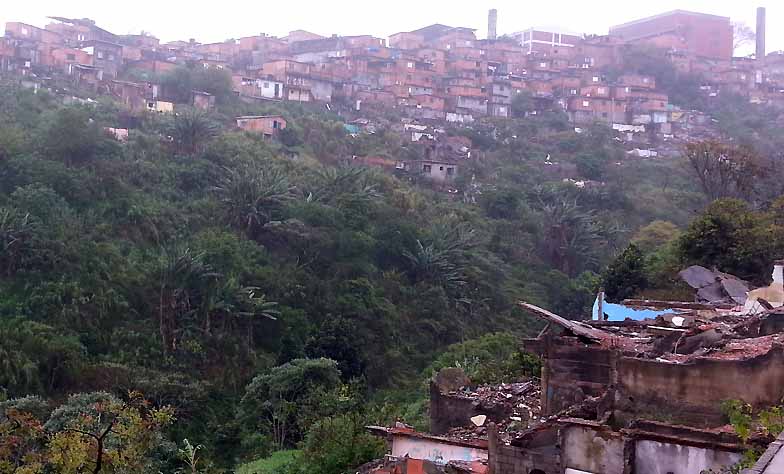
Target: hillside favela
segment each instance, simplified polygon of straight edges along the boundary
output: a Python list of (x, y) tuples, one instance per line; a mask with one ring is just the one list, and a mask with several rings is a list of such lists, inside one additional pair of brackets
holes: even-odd
[[(100, 17), (8, 21), (0, 41), (0, 474), (784, 474), (784, 52), (771, 48), (784, 18), (742, 1), (726, 11), (746, 12), (751, 24), (720, 14), (724, 1), (711, 14), (684, 9), (634, 17), (599, 34), (533, 26), (493, 8), (472, 24), (420, 24), (416, 14), (403, 16), (412, 29), (386, 37), (323, 35), (299, 29), (281, 37), (262, 33), (208, 44), (196, 38), (165, 42), (148, 32), (121, 34), (102, 27)], [(293, 20), (297, 7), (280, 7)]]

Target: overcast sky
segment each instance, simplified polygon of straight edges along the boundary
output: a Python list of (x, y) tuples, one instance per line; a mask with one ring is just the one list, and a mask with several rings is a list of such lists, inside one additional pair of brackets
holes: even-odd
[(499, 9), (498, 34), (508, 33), (535, 26), (555, 26), (581, 33), (607, 34), (609, 26), (675, 9), (683, 9), (726, 16), (754, 27), (756, 6), (767, 6), (767, 51), (784, 50), (784, 28), (775, 27), (784, 25), (784, 0), (667, 0), (645, 1), (595, 0), (526, 1), (516, 0), (403, 0), (369, 1), (325, 0), (272, 1), (138, 0), (126, 2), (102, 0), (0, 0), (0, 22), (21, 21), (44, 27), (47, 15), (94, 19), (99, 26), (119, 34), (147, 31), (165, 41), (193, 38), (201, 42), (214, 42), (262, 33), (284, 37), (290, 30), (303, 29), (324, 35), (338, 34), (345, 35), (371, 34), (385, 38), (396, 32), (411, 30), (434, 23), (475, 28), (480, 39), (486, 36), (488, 8)]

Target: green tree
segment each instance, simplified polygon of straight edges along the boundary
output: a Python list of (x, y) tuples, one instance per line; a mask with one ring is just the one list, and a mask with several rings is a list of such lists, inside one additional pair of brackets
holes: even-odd
[(316, 333), (307, 341), (305, 348), (306, 355), (310, 358), (326, 358), (336, 361), (339, 369), (344, 380), (349, 380), (364, 375), (366, 362), (357, 341), (361, 338), (359, 328), (347, 318), (339, 317), (330, 317), (318, 329)]
[(48, 463), (59, 472), (121, 473), (145, 473), (159, 466), (154, 452), (165, 447), (166, 442), (161, 431), (175, 420), (173, 413), (169, 408), (151, 408), (139, 392), (129, 392), (127, 400), (120, 400), (107, 393), (95, 393), (71, 395), (67, 402), (54, 411), (44, 427), (51, 435), (48, 444)]
[(354, 413), (348, 413), (326, 418), (319, 420), (309, 429), (303, 445), (304, 472), (315, 474), (341, 474), (384, 455), (386, 451), (386, 446), (383, 440), (367, 432), (365, 420), (362, 416)]
[(535, 110), (535, 106), (534, 101), (530, 93), (525, 91), (517, 93), (513, 98), (511, 105), (511, 112), (513, 117), (518, 118), (526, 117), (528, 113)]
[(522, 353), (519, 347), (517, 336), (510, 333), (495, 333), (485, 335), (478, 338), (451, 345), (433, 361), (425, 371), (425, 376), (429, 378), (443, 368), (450, 367), (461, 367), (473, 384), (492, 384), (512, 381), (525, 377), (539, 377), (541, 363), (535, 357)]
[(772, 262), (782, 250), (782, 244), (776, 237), (775, 229), (771, 224), (769, 216), (751, 210), (748, 204), (740, 200), (726, 199), (714, 202), (697, 218), (691, 224), (678, 241), (679, 253), (682, 262), (688, 265), (697, 264), (710, 268), (715, 267), (722, 271), (762, 284), (767, 277)]
[(676, 225), (668, 221), (656, 220), (638, 230), (632, 238), (632, 242), (644, 253), (650, 253), (673, 241), (677, 240), (681, 233)]
[(328, 416), (334, 407), (323, 406), (331, 402), (324, 395), (340, 386), (340, 373), (335, 362), (328, 359), (297, 359), (272, 369), (268, 373), (256, 376), (246, 388), (240, 403), (239, 417), (245, 425), (245, 429), (251, 433), (259, 431), (270, 435), (276, 448), (283, 448), (302, 439), (310, 423), (322, 416)]
[(53, 112), (43, 122), (36, 141), (42, 154), (48, 158), (62, 161), (68, 166), (89, 164), (111, 145), (111, 140), (107, 138), (99, 124), (90, 115), (87, 109), (70, 107), (60, 109)]
[(630, 244), (608, 267), (603, 276), (603, 284), (607, 298), (612, 301), (620, 301), (634, 296), (647, 287), (647, 279), (645, 271), (645, 263), (643, 254), (635, 244)]

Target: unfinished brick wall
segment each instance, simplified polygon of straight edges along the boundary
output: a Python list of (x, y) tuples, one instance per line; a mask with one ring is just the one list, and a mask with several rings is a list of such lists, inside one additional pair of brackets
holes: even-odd
[(599, 396), (603, 394), (610, 382), (612, 351), (596, 346), (589, 346), (578, 342), (575, 338), (546, 336), (540, 343), (526, 340), (526, 350), (542, 355), (542, 410), (545, 415), (554, 414), (584, 400), (586, 396)]
[(557, 453), (553, 452), (555, 449), (547, 449), (543, 451), (539, 451), (521, 448), (513, 446), (500, 446), (497, 451), (497, 456), (491, 460), (494, 466), (494, 474), (529, 474), (533, 471), (538, 469), (546, 474), (555, 474), (561, 472)]

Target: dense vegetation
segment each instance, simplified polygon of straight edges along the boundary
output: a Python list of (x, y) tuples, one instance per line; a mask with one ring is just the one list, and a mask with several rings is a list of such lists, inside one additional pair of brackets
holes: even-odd
[[(399, 177), (345, 165), (346, 157), (375, 154), (403, 159), (423, 156), (424, 151), (397, 131), (392, 112), (365, 112), (380, 124), (375, 134), (348, 135), (341, 114), (316, 106), (243, 104), (226, 92), (226, 80), (184, 70), (167, 80), (215, 92), (221, 100), (211, 114), (181, 107), (176, 115), (133, 117), (108, 100), (64, 107), (56, 96), (2, 86), (0, 98), (0, 402), (0, 440), (0, 471), (6, 473), (25, 463), (33, 473), (62, 468), (107, 472), (218, 472), (278, 452), (275, 456), (243, 467), (244, 472), (297, 472), (336, 474), (379, 455), (384, 449), (362, 426), (402, 420), (424, 428), (425, 401), (424, 380), (440, 367), (459, 364), (478, 382), (493, 382), (536, 373), (538, 361), (518, 353), (515, 337), (534, 334), (541, 325), (516, 307), (517, 300), (528, 300), (571, 318), (585, 317), (600, 286), (613, 286), (620, 298), (643, 292), (678, 292), (673, 271), (685, 263), (704, 263), (753, 279), (764, 279), (765, 267), (781, 250), (782, 203), (773, 200), (780, 192), (755, 180), (738, 200), (719, 201), (690, 224), (709, 201), (687, 160), (637, 161), (628, 159), (608, 128), (596, 124), (577, 133), (561, 113), (552, 112), (446, 130), (472, 139), (474, 158), (461, 167), (455, 194), (437, 191), (417, 177)], [(232, 116), (281, 112), (289, 121), (290, 127), (274, 142), (234, 130)], [(103, 127), (131, 127), (128, 143), (117, 142)], [(67, 448), (68, 457), (52, 458), (51, 452)]]

